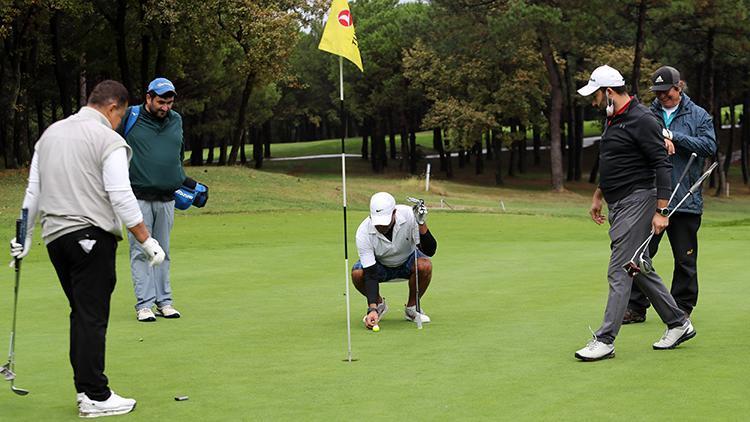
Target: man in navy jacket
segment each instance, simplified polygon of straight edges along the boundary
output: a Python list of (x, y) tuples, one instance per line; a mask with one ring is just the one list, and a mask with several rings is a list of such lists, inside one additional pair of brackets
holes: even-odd
[[(685, 196), (690, 186), (700, 177), (703, 170), (705, 158), (715, 155), (717, 146), (712, 118), (705, 110), (697, 105), (683, 92), (684, 84), (678, 71), (674, 67), (663, 66), (653, 74), (651, 91), (655, 92), (657, 98), (652, 103), (651, 110), (663, 126), (669, 131), (664, 141), (670, 154), (670, 160), (672, 164), (672, 184), (676, 186), (677, 180), (682, 173), (692, 153), (696, 153), (697, 157), (676, 192), (675, 202)], [(674, 259), (674, 269), (671, 288), (671, 293), (680, 309), (690, 315), (697, 303), (698, 293), (697, 261), (698, 251), (697, 233), (701, 223), (703, 200), (700, 189), (690, 196), (670, 218), (670, 223), (666, 231), (670, 241)], [(623, 324), (645, 322), (646, 310), (651, 304), (637, 284), (633, 286), (628, 308), (623, 319)], [(649, 245), (650, 257), (656, 255), (663, 232), (653, 237)]]

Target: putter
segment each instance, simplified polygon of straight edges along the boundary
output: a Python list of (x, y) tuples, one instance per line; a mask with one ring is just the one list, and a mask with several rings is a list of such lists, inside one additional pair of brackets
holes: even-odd
[[(420, 331), (423, 327), (421, 317), (420, 295), (419, 286), (419, 276), (418, 263), (417, 242), (415, 238), (414, 262), (415, 274), (416, 305), (416, 311), (417, 313), (416, 320), (417, 327)], [(420, 206), (424, 204), (424, 200), (412, 197), (407, 197), (407, 201), (416, 204), (416, 206)]]
[[(15, 386), (15, 381), (16, 375), (14, 371), (15, 363), (15, 357), (14, 348), (15, 344), (16, 322), (18, 295), (20, 279), (20, 271), (22, 259), (15, 259), (15, 275), (14, 298), (13, 312), (12, 329), (10, 335), (9, 355), (7, 363), (0, 370), (5, 379), (11, 383), (11, 390), (16, 394), (22, 396), (28, 395), (29, 391)], [(22, 218), (16, 220), (16, 240), (21, 239), (25, 243), (28, 214), (28, 209), (22, 209)]]
[(414, 258), (415, 272), (415, 279), (416, 301), (416, 314), (417, 312), (416, 319), (417, 329), (421, 330), (423, 328), (421, 316), (420, 297), (418, 268), (417, 249), (415, 244)]
[[(653, 265), (650, 257), (644, 256), (647, 249), (647, 246), (653, 236), (653, 231), (652, 235), (642, 244), (636, 249), (636, 252), (629, 262), (624, 267), (631, 277), (635, 275), (638, 271), (647, 274), (653, 271)], [(696, 152), (692, 152), (690, 157), (674, 188), (672, 193), (668, 201), (667, 207), (670, 205), (690, 167), (697, 156)], [(639, 255), (637, 266), (635, 260), (635, 255)], [(640, 254), (637, 253), (640, 249)]]
[[(653, 266), (649, 257), (643, 257), (649, 244), (655, 233), (652, 229), (650, 234), (644, 242), (637, 248), (630, 261), (623, 265), (623, 269), (632, 277), (640, 273), (648, 274), (653, 271)], [(717, 166), (719, 162), (714, 162), (708, 170), (702, 174), (700, 178), (694, 183), (680, 201), (670, 212), (667, 218), (671, 217), (688, 198), (693, 195), (701, 186), (703, 182)], [(687, 166), (674, 189), (675, 193), (678, 186), (679, 187), (681, 180), (687, 172)], [(638, 255), (638, 264), (635, 260)], [(689, 164), (693, 159), (692, 155)], [(674, 198), (674, 191), (671, 197)]]

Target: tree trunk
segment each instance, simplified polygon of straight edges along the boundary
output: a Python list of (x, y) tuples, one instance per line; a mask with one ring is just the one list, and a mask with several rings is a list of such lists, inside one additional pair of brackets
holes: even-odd
[(559, 71), (555, 62), (553, 52), (548, 39), (543, 34), (540, 39), (541, 50), (551, 87), (551, 96), (549, 112), (550, 142), (550, 152), (551, 166), (552, 186), (555, 191), (560, 192), (564, 190), (562, 163), (562, 153), (560, 145), (560, 120), (562, 105), (562, 92)]
[(475, 174), (480, 176), (483, 172), (484, 166), (484, 158), (482, 150), (482, 142), (481, 138), (474, 144), (473, 151), (476, 156), (475, 165)]
[(641, 65), (645, 40), (645, 26), (648, 2), (647, 0), (639, 0), (638, 9), (637, 26), (634, 57), (631, 84), (631, 92), (634, 96), (638, 96), (639, 92), (639, 85), (641, 70)]
[(508, 176), (513, 177), (515, 176), (515, 163), (517, 156), (516, 151), (518, 142), (516, 137), (517, 135), (517, 128), (515, 124), (510, 125), (511, 140), (512, 139), (509, 149), (510, 154), (509, 155)]
[(502, 149), (502, 146), (499, 135), (500, 131), (499, 129), (493, 129), (491, 132), (491, 136), (493, 147), (496, 152), (495, 157), (495, 179), (496, 185), (504, 185), (502, 170), (502, 157), (501, 153)]
[(44, 103), (43, 103), (40, 95), (37, 95), (35, 99), (35, 104), (37, 119), (37, 135), (35, 140), (31, 146), (33, 148), (37, 140), (39, 139), (46, 128), (46, 124), (44, 114)]
[(62, 12), (57, 9), (52, 15), (50, 19), (51, 44), (54, 61), (54, 71), (58, 86), (60, 98), (60, 103), (63, 112), (63, 116), (66, 117), (72, 114), (71, 99), (71, 93), (70, 84), (66, 70), (67, 70), (62, 54), (62, 49), (60, 35), (60, 23)]
[(222, 136), (219, 147), (219, 158), (217, 164), (221, 166), (223, 166), (227, 164), (227, 147), (228, 141), (226, 137)]
[(526, 139), (527, 135), (527, 130), (526, 126), (522, 125), (520, 127), (521, 136), (521, 140), (519, 142), (519, 153), (518, 166), (518, 170), (520, 174), (524, 174), (526, 171), (526, 155), (527, 143)]
[(117, 10), (115, 22), (115, 38), (117, 53), (118, 64), (121, 72), (121, 82), (125, 87), (129, 93), (133, 94), (131, 73), (129, 66), (127, 52), (128, 54), (126, 34), (129, 28), (126, 27), (127, 7), (127, 0), (117, 0)]
[(85, 52), (81, 54), (79, 62), (80, 66), (79, 77), (79, 87), (78, 104), (79, 108), (85, 106), (87, 103), (87, 86), (86, 65), (86, 61)]
[[(146, 27), (142, 29), (141, 38), (141, 61), (140, 66), (141, 80), (141, 84), (138, 91), (139, 95), (145, 92), (151, 79), (151, 74), (149, 73), (150, 55), (150, 46), (151, 42), (150, 31), (150, 26), (146, 24)], [(147, 0), (140, 0), (140, 14), (141, 22), (146, 23), (146, 18), (145, 14), (146, 10), (146, 4)]]
[(361, 158), (365, 160), (368, 160), (368, 151), (369, 149), (368, 142), (370, 134), (370, 129), (366, 126), (363, 131), (362, 138), (361, 154)]
[(399, 166), (399, 170), (405, 170), (408, 168), (409, 158), (410, 157), (408, 139), (409, 131), (408, 122), (405, 113), (401, 112), (400, 118), (400, 122), (401, 152), (401, 158)]
[(741, 136), (741, 163), (743, 182), (744, 184), (748, 184), (748, 145), (750, 142), (750, 124), (747, 124), (745, 116), (750, 109), (750, 91), (745, 91), (743, 97), (743, 111), (738, 120), (740, 124)]
[(538, 166), (541, 165), (541, 152), (540, 154), (541, 148), (541, 128), (537, 125), (533, 125), (532, 129), (533, 133), (533, 148), (534, 162), (534, 166)]
[(417, 155), (418, 153), (416, 141), (416, 135), (414, 131), (414, 127), (413, 125), (409, 135), (410, 147), (410, 172), (413, 176), (417, 174), (417, 163), (418, 159)]
[[(249, 73), (246, 77), (241, 99), (238, 116), (235, 125), (235, 129), (232, 138), (232, 146), (228, 161), (229, 166), (235, 164), (239, 152), (239, 148), (243, 129), (244, 131), (249, 98), (252, 90), (255, 77), (255, 73)], [(257, 144), (257, 137), (254, 135), (254, 144)], [(256, 155), (254, 151), (254, 156)]]
[(262, 127), (262, 134), (263, 142), (264, 146), (263, 153), (264, 158), (271, 158), (271, 125), (269, 120), (264, 123)]
[(446, 160), (444, 146), (443, 147), (442, 128), (433, 128), (433, 148), (438, 151), (440, 159), (440, 171), (446, 171)]
[(392, 112), (389, 115), (389, 123), (388, 127), (389, 131), (390, 156), (391, 160), (396, 160), (397, 158), (396, 131)]
[(199, 119), (199, 124), (201, 128), (200, 136), (196, 136), (191, 139), (191, 153), (190, 164), (193, 166), (199, 166), (203, 165), (203, 148), (205, 135), (205, 131), (206, 117), (208, 113), (206, 106), (201, 113)]
[(583, 149), (584, 127), (584, 106), (577, 106), (575, 109), (575, 130), (576, 134), (575, 145), (576, 150), (575, 163), (575, 173), (574, 178), (577, 182), (581, 180), (582, 173)]
[(206, 165), (210, 165), (213, 164), (214, 160), (215, 142), (215, 136), (210, 134), (208, 144), (207, 146), (208, 150), (207, 158), (205, 162)]
[(260, 130), (256, 127), (252, 127), (251, 131), (253, 138), (253, 157), (255, 164), (255, 169), (261, 169), (263, 162), (263, 142)]
[(159, 38), (157, 54), (155, 64), (155, 72), (156, 76), (163, 76), (167, 74), (167, 70), (169, 55), (169, 44), (171, 36), (171, 28), (167, 26), (163, 26), (161, 29), (161, 33)]
[(241, 143), (240, 152), (240, 162), (243, 166), (247, 164), (247, 157), (245, 145), (247, 144), (248, 130), (243, 130), (242, 132), (240, 145)]
[(566, 54), (566, 59), (568, 64), (565, 68), (563, 73), (564, 77), (564, 93), (565, 97), (564, 106), (565, 119), (567, 131), (566, 133), (567, 153), (567, 172), (566, 181), (573, 181), (575, 169), (574, 170), (576, 152), (575, 147), (575, 140), (576, 136), (575, 129), (575, 115), (573, 94), (575, 83), (573, 77), (573, 73), (575, 66), (575, 60), (570, 54)]
[(730, 104), (730, 120), (729, 139), (728, 144), (726, 148), (726, 157), (724, 164), (723, 171), (727, 180), (728, 180), (728, 174), (731, 163), (731, 159), (733, 151), (734, 143), (734, 138), (735, 132), (733, 123), (735, 118), (735, 105), (733, 101)]
[[(707, 112), (712, 116), (716, 116), (715, 90), (714, 69), (714, 51), (715, 29), (709, 27), (706, 40), (705, 73), (706, 88), (704, 93)], [(709, 187), (715, 187), (716, 183), (715, 176), (718, 173), (713, 171), (709, 179)], [(718, 147), (714, 156), (714, 162), (719, 162), (719, 151)], [(720, 112), (719, 114), (719, 119), (714, 119), (714, 122), (718, 122), (718, 127), (721, 127)]]
[(493, 148), (491, 140), (490, 132), (489, 130), (484, 134), (486, 149), (486, 159), (488, 160), (492, 160), (493, 158)]

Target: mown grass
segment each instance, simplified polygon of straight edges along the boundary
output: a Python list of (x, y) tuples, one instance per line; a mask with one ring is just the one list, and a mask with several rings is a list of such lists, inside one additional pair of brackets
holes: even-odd
[[(400, 317), (406, 292), (403, 282), (382, 286), (392, 308), (377, 335), (362, 328), (360, 321), (365, 301), (352, 289), (352, 339), (355, 362), (346, 363), (346, 342), (340, 182), (334, 159), (321, 173), (305, 173), (280, 166), (264, 172), (242, 168), (188, 167), (188, 172), (211, 187), (209, 206), (178, 213), (172, 238), (172, 280), (176, 304), (184, 318), (147, 324), (135, 322), (126, 243), (118, 251), (118, 284), (113, 299), (108, 338), (107, 370), (113, 389), (140, 401), (128, 420), (340, 420), (377, 419), (459, 420), (578, 420), (596, 415), (611, 420), (743, 420), (749, 411), (750, 371), (745, 363), (749, 306), (743, 295), (748, 276), (744, 265), (750, 240), (750, 197), (739, 189), (733, 198), (708, 198), (700, 240), (701, 299), (693, 318), (699, 336), (674, 351), (654, 352), (650, 347), (664, 328), (652, 311), (645, 324), (624, 327), (617, 341), (616, 359), (587, 365), (572, 358), (600, 322), (607, 292), (608, 233), (587, 219), (591, 186), (571, 183), (565, 193), (552, 193), (531, 179), (512, 179), (506, 188), (436, 179), (424, 195), (424, 180), (392, 174), (375, 178), (353, 159), (348, 184), (350, 266), (357, 258), (352, 238), (373, 192), (386, 189), (402, 201), (406, 195), (424, 196), (431, 208), (428, 221), (439, 242), (433, 282), (422, 304), (434, 321), (420, 332)], [(8, 391), (0, 395), (3, 421), (77, 420), (67, 350), (67, 304), (37, 233), (35, 244), (22, 269), (17, 343), (17, 385), (32, 390), (28, 397), (17, 397)], [(8, 239), (22, 196), (24, 172), (0, 172), (0, 238)], [(0, 272), (0, 331), (10, 327), (13, 271)], [(671, 266), (667, 252), (655, 259), (656, 270), (666, 276)], [(189, 401), (175, 402), (176, 395), (189, 395)]]

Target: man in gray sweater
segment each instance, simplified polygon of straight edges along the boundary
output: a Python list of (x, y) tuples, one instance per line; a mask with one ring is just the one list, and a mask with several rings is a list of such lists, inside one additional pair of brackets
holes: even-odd
[(122, 137), (113, 130), (119, 125), (127, 107), (128, 93), (122, 84), (114, 81), (103, 81), (94, 88), (85, 107), (75, 114), (50, 126), (43, 134), (35, 146), (23, 208), (28, 210), (27, 239), (11, 239), (11, 255), (18, 260), (27, 255), (32, 243), (32, 230), (38, 214), (42, 227), (42, 238), (47, 247), (48, 253), (70, 305), (70, 361), (73, 368), (80, 417), (108, 416), (128, 413), (134, 409), (137, 401), (119, 396), (109, 389), (107, 377), (104, 373), (106, 333), (109, 317), (111, 295), (116, 284), (115, 263), (117, 242), (122, 239), (122, 222), (137, 240), (153, 266), (164, 261), (165, 254), (157, 241), (151, 237), (130, 186), (128, 174), (129, 148)]

